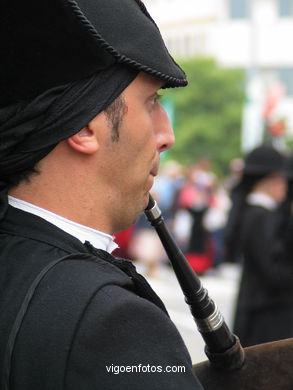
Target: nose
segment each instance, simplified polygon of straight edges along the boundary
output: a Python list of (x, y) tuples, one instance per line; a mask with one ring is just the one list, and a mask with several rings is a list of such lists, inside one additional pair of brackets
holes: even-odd
[(162, 152), (169, 149), (174, 145), (175, 139), (174, 132), (171, 123), (167, 114), (162, 106), (161, 105), (160, 114), (156, 123), (157, 129), (157, 144), (159, 152)]

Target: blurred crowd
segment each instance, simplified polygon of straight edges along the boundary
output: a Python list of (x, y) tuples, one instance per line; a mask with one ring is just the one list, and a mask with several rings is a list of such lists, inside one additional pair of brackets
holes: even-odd
[[(293, 253), (292, 249), (293, 223), (293, 157), (288, 153), (278, 150), (271, 145), (265, 144), (256, 148), (246, 155), (244, 159), (235, 159), (230, 162), (228, 175), (220, 179), (212, 169), (212, 162), (207, 158), (201, 158), (189, 166), (184, 167), (173, 161), (169, 161), (164, 164), (152, 190), (153, 197), (157, 200), (167, 225), (192, 268), (199, 275), (217, 273), (217, 268), (224, 263), (238, 263), (241, 270), (238, 295), (235, 309), (234, 330), (244, 346), (293, 337)], [(155, 231), (142, 214), (138, 222), (129, 229), (117, 235), (117, 240), (120, 246), (116, 254), (144, 264), (146, 276), (156, 277), (159, 268), (168, 264), (163, 248)]]
[[(157, 201), (169, 229), (194, 270), (199, 274), (203, 274), (209, 270), (217, 268), (221, 263), (226, 261), (224, 243), (224, 232), (231, 203), (229, 194), (231, 189), (238, 180), (241, 174), (243, 163), (241, 159), (231, 160), (229, 176), (221, 179), (212, 171), (212, 162), (209, 158), (203, 157), (188, 166), (183, 166), (174, 161), (169, 161), (162, 165), (161, 170), (152, 189), (152, 195)], [(116, 255), (144, 263), (148, 275), (155, 276), (160, 266), (168, 263), (164, 251), (156, 233), (143, 214), (135, 225), (117, 235), (116, 240), (119, 245)]]

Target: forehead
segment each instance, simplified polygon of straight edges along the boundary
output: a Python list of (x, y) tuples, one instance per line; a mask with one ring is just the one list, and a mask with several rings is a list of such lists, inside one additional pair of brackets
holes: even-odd
[(140, 72), (137, 76), (128, 86), (124, 91), (123, 94), (125, 97), (134, 95), (138, 96), (142, 95), (143, 96), (154, 94), (155, 92), (161, 88), (162, 88), (165, 83), (161, 80), (157, 78), (147, 74), (143, 72)]

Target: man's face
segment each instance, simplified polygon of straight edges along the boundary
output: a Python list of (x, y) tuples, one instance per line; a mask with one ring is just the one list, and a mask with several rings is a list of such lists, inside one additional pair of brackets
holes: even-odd
[(288, 185), (287, 181), (283, 174), (279, 173), (280, 174), (277, 173), (272, 175), (268, 177), (269, 185), (269, 190), (270, 194), (276, 202), (280, 203), (285, 200), (286, 195), (287, 191)]
[(157, 91), (162, 87), (162, 81), (141, 72), (137, 77), (125, 90), (122, 95), (127, 107), (124, 114), (119, 130), (119, 139), (114, 141), (108, 124), (99, 152), (99, 158), (100, 164), (99, 175), (102, 175), (103, 189), (98, 190), (106, 191), (107, 201), (113, 222), (113, 231), (121, 230), (134, 222), (147, 205), (148, 201), (148, 193), (158, 172), (160, 152), (168, 149), (174, 144), (174, 134), (168, 118), (158, 99)]

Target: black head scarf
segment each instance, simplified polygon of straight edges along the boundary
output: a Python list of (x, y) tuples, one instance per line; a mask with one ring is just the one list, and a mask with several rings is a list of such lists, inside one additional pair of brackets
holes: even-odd
[(96, 115), (108, 106), (126, 87), (134, 78), (138, 72), (144, 72), (162, 80), (165, 87), (177, 87), (187, 85), (186, 75), (169, 54), (158, 28), (141, 0), (53, 0), (47, 1), (32, 0), (24, 2), (5, 1), (0, 3), (0, 13), (2, 17), (0, 25), (0, 52), (5, 54), (0, 62), (0, 187), (1, 194), (0, 205), (0, 219), (7, 205), (6, 184), (8, 176), (31, 168), (41, 159), (52, 150), (57, 143), (79, 131)]
[(95, 74), (83, 80), (51, 88), (30, 101), (22, 102), (0, 109), (0, 218), (4, 215), (7, 205), (7, 188), (6, 179), (13, 173), (18, 173), (31, 168), (54, 148), (57, 143), (71, 136), (79, 131), (94, 117), (113, 102), (136, 76), (138, 72), (127, 67), (119, 65), (115, 65), (109, 69)]

